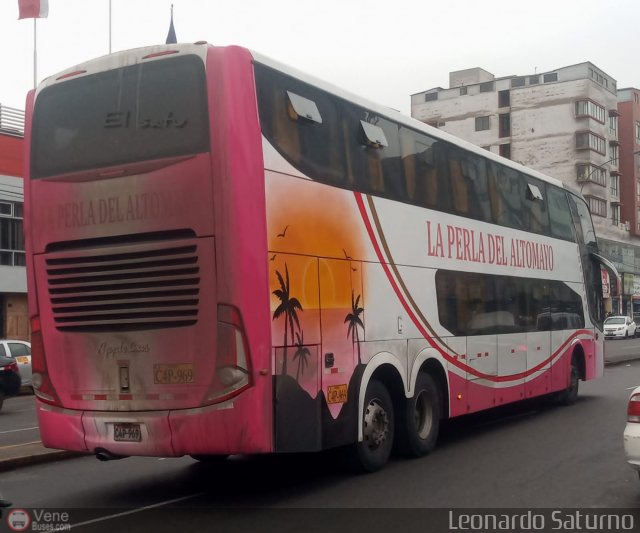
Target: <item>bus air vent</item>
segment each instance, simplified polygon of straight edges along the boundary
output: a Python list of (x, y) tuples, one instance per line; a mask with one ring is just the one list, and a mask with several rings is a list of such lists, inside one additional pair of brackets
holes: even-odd
[(170, 244), (166, 242), (113, 247), (109, 246), (48, 255), (46, 262), (49, 296), (56, 328), (65, 331), (120, 331), (176, 327), (193, 325), (197, 322), (200, 287), (200, 269), (197, 243), (174, 242)]

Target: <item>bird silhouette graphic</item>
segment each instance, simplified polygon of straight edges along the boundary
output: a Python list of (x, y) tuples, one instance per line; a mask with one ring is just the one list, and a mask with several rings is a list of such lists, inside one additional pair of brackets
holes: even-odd
[(287, 230), (289, 226), (290, 225), (287, 225), (282, 232), (277, 235), (277, 237), (281, 237), (284, 238), (286, 234)]
[(270, 259), (270, 261), (274, 261), (276, 257), (277, 254), (274, 254)]

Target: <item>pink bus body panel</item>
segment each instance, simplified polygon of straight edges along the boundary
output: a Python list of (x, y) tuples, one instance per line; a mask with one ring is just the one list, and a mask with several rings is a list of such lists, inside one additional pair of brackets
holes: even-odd
[[(271, 343), (266, 254), (264, 177), (251, 56), (244, 48), (209, 48), (206, 62), (212, 153), (172, 161), (166, 166), (119, 178), (59, 181), (54, 179), (34, 180), (26, 182), (28, 262), (30, 312), (41, 319), (49, 375), (64, 408), (51, 407), (38, 400), (43, 442), (49, 447), (92, 451), (101, 448), (118, 455), (174, 456), (189, 453), (259, 453), (272, 451)], [(57, 330), (49, 300), (46, 259), (76, 255), (76, 251), (47, 252), (49, 243), (185, 229), (189, 228), (197, 236), (187, 241), (179, 240), (169, 244), (197, 246), (200, 274), (198, 320), (194, 326), (118, 333), (69, 333)], [(250, 387), (224, 403), (202, 406), (214, 372), (217, 303), (233, 306), (239, 310), (250, 353)], [(182, 364), (193, 360), (196, 380), (188, 385), (168, 385), (153, 383), (154, 364)], [(114, 423), (141, 423), (143, 442), (114, 442)], [(127, 365), (132, 381), (130, 394), (121, 394), (116, 384), (118, 366)], [(33, 92), (28, 99), (26, 142), (30, 145)], [(25, 175), (30, 176), (27, 157)], [(139, 207), (152, 203), (153, 209)]]

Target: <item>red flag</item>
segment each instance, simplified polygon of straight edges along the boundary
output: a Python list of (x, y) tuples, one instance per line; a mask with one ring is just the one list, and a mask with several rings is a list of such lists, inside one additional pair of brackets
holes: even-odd
[(30, 18), (46, 18), (48, 15), (48, 0), (18, 0), (19, 8), (19, 19)]

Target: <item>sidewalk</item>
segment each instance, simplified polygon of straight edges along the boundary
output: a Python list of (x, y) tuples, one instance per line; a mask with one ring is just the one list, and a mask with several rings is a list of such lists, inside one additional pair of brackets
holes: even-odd
[(42, 463), (84, 455), (80, 453), (61, 450), (53, 450), (45, 448), (40, 441), (31, 442), (7, 446), (0, 448), (0, 472), (3, 472), (24, 466)]
[[(65, 459), (75, 457), (79, 457), (91, 454), (60, 450), (53, 450), (45, 448), (39, 441), (31, 442), (0, 447), (0, 472), (3, 472), (24, 466)], [(636, 354), (605, 355), (605, 366), (621, 364), (640, 359), (640, 353)]]

